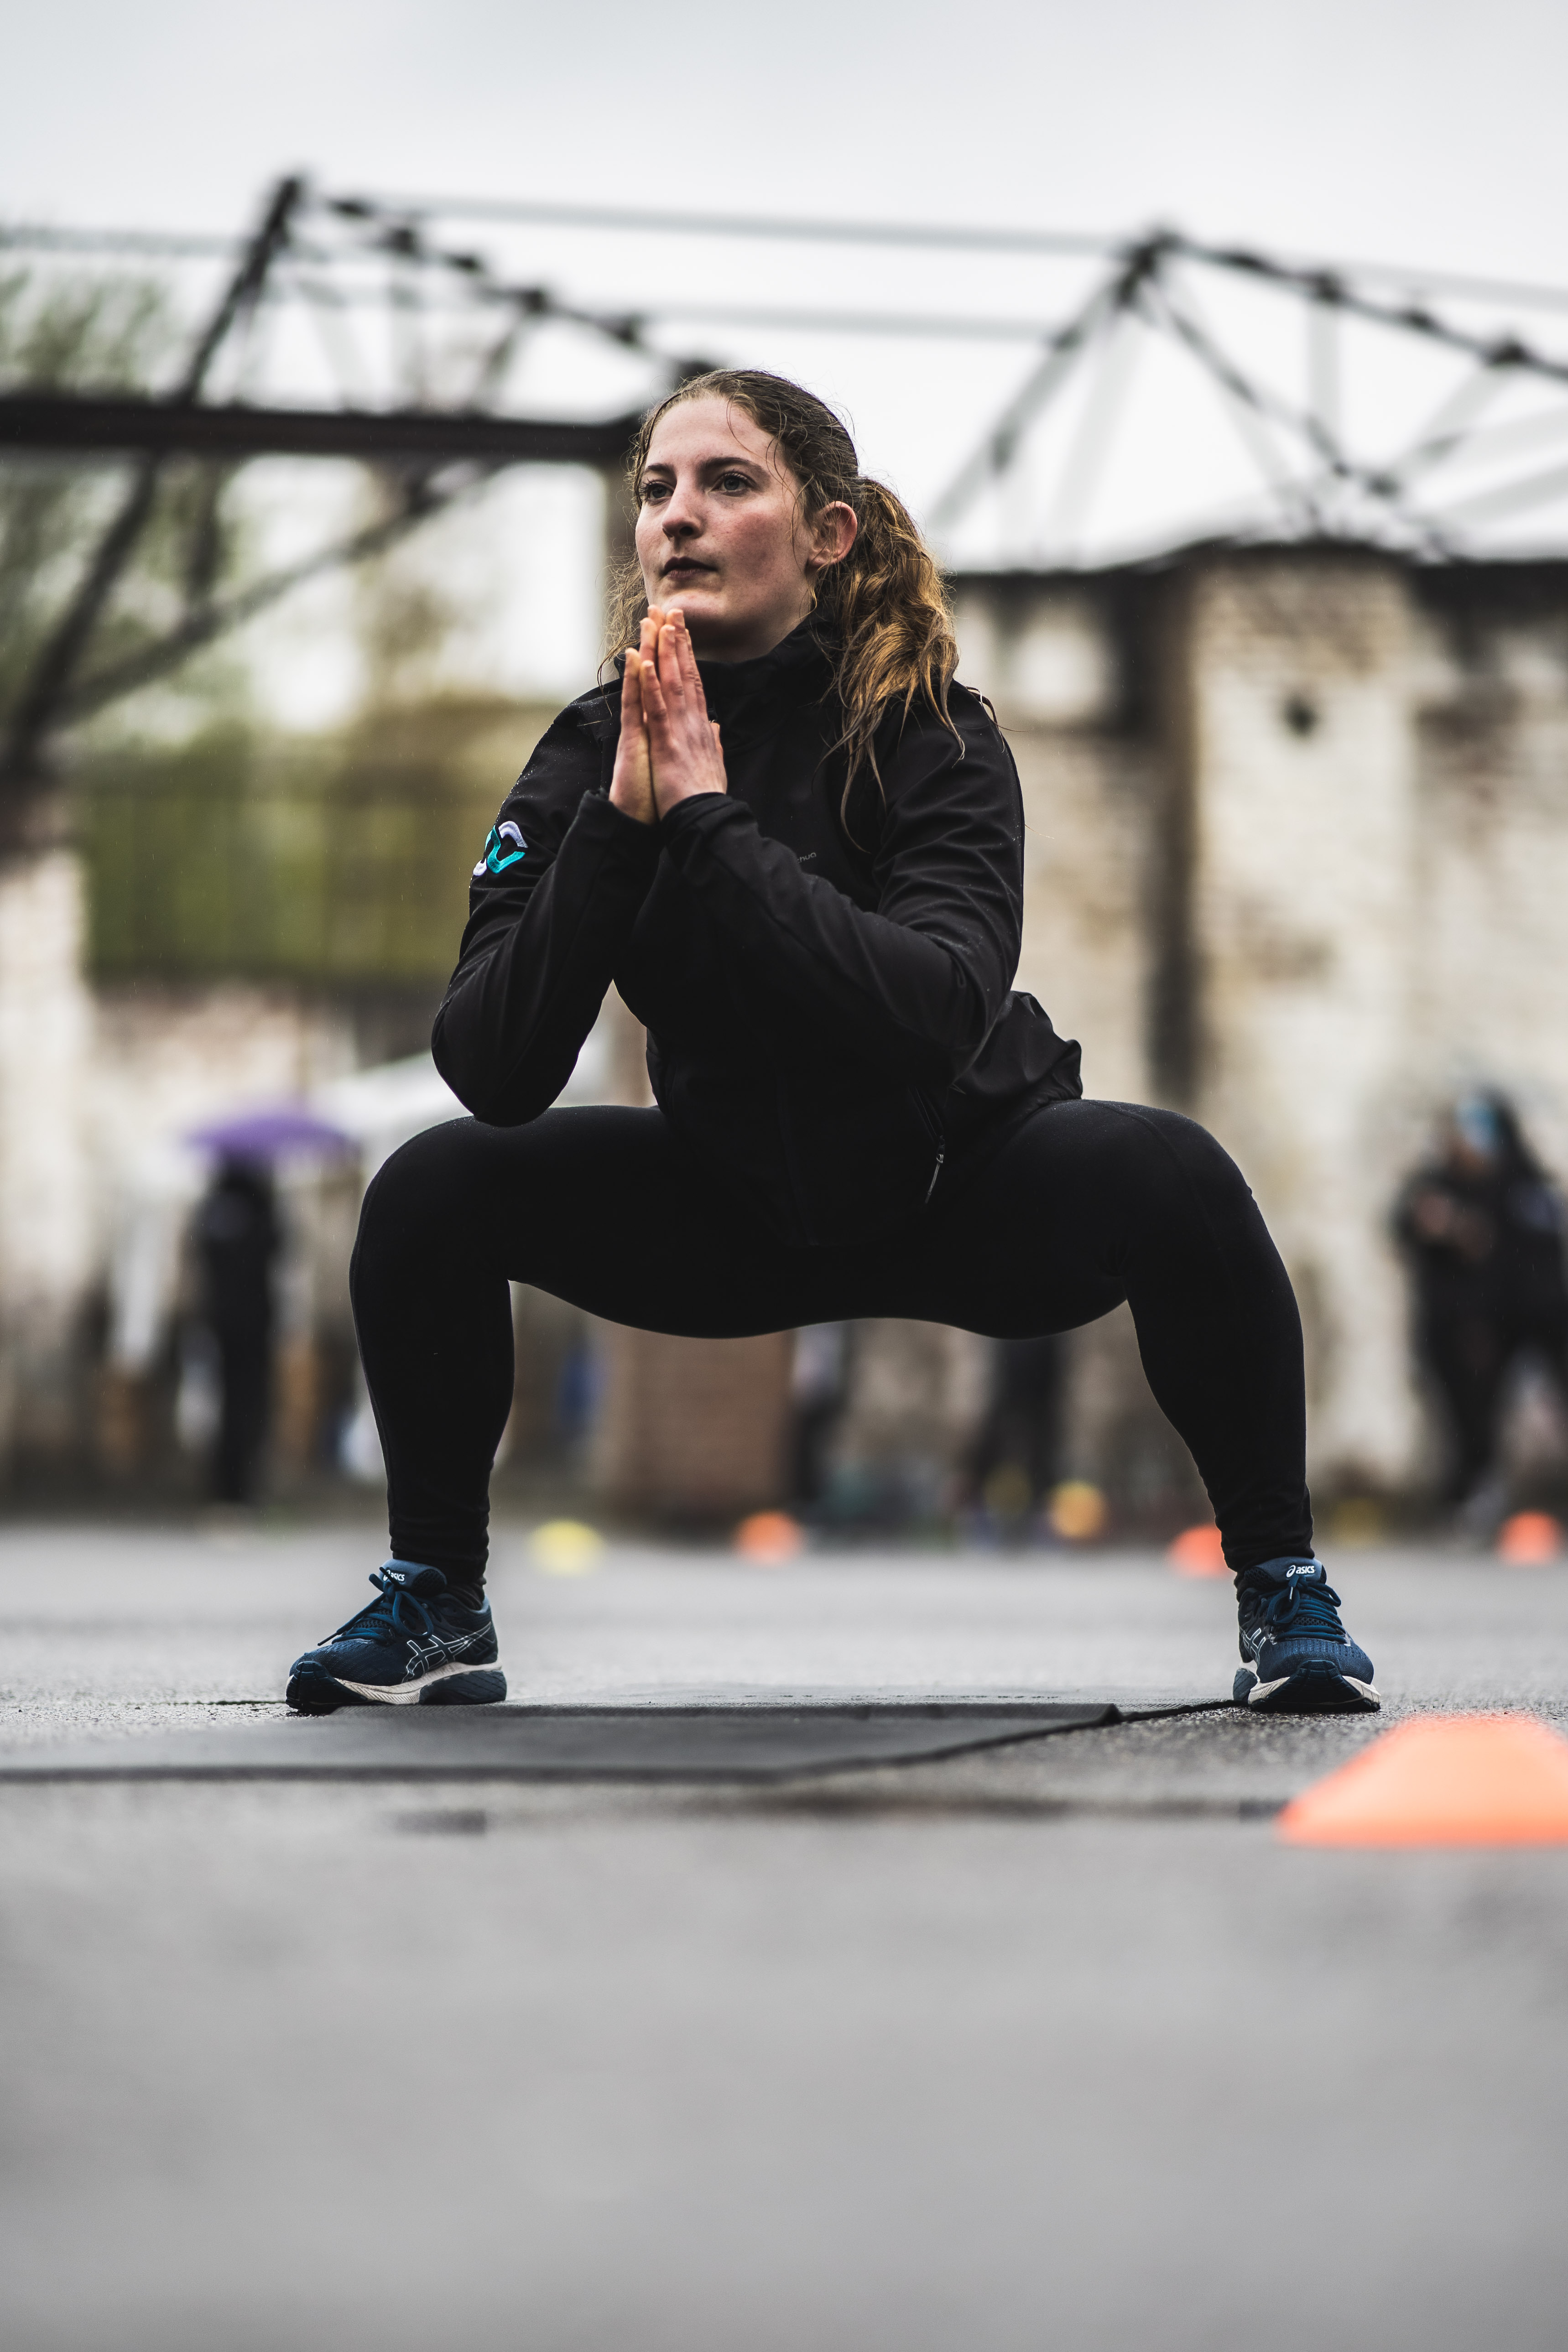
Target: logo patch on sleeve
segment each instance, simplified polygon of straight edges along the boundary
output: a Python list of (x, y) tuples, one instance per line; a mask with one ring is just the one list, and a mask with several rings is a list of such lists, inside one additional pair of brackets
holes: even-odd
[[(474, 878), (480, 878), (488, 872), (498, 875), (522, 859), (526, 853), (526, 845), (517, 824), (510, 820), (491, 828), (487, 838), (484, 855), (473, 869)], [(515, 847), (508, 848), (508, 843), (515, 844)]]

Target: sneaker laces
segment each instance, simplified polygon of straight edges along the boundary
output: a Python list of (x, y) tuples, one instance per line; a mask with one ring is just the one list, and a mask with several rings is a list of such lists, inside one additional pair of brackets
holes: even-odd
[(1326, 1581), (1298, 1576), (1262, 1602), (1257, 1622), (1302, 1636), (1324, 1636), (1342, 1642), (1348, 1638), (1339, 1615), (1340, 1597)]
[(369, 1580), (379, 1588), (378, 1596), (324, 1640), (322, 1646), (358, 1633), (417, 1631), (431, 1638), (437, 1638), (432, 1611), (426, 1602), (378, 1570), (372, 1571)]

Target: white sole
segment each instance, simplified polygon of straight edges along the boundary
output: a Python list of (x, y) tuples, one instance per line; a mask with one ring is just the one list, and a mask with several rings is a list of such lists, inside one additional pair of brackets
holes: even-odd
[(498, 1660), (480, 1665), (471, 1662), (457, 1661), (435, 1669), (416, 1681), (395, 1685), (369, 1685), (354, 1682), (341, 1675), (333, 1675), (331, 1679), (341, 1687), (371, 1703), (392, 1705), (417, 1705), (423, 1692), (433, 1685), (452, 1676), (500, 1670)]
[[(1261, 1704), (1271, 1695), (1286, 1687), (1294, 1677), (1288, 1675), (1268, 1683), (1256, 1682), (1247, 1695), (1246, 1704), (1249, 1706)], [(1381, 1706), (1381, 1696), (1374, 1685), (1362, 1682), (1347, 1674), (1337, 1677), (1346, 1688)]]

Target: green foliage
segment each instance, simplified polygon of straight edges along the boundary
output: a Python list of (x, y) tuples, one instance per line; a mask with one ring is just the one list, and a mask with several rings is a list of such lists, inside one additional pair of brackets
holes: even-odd
[[(156, 280), (20, 268), (0, 273), (0, 387), (145, 392), (165, 381), (181, 358), (186, 334), (168, 289)], [(0, 722), (14, 709), (40, 652), (65, 610), (100, 537), (127, 494), (132, 472), (125, 462), (84, 463), (79, 456), (7, 455), (0, 468)], [(190, 603), (201, 603), (235, 570), (238, 552), (220, 503), (230, 468), (183, 460), (163, 467), (149, 523), (95, 633), (86, 665), (89, 672), (136, 654)]]
[[(98, 978), (201, 982), (240, 976), (326, 988), (439, 982), (451, 968), (466, 916), (468, 877), (498, 805), (551, 714), (489, 697), (430, 692), (460, 613), (416, 564), (389, 559), (365, 572), (356, 596), (369, 706), (358, 724), (336, 737), (287, 740), (254, 725), (241, 658), (205, 653), (179, 670), (175, 709), (134, 698), (77, 731), (68, 772), (89, 879), (89, 964)], [(48, 268), (0, 272), (0, 385), (149, 391), (176, 376), (188, 336), (167, 289), (152, 279), (100, 278)], [(0, 462), (0, 729), (17, 700), (137, 475), (129, 464), (29, 457)], [(222, 504), (230, 472), (193, 459), (163, 467), (146, 528), (93, 633), (81, 676), (117, 667), (214, 597), (239, 571), (244, 554)]]
[(272, 743), (236, 728), (217, 730), (174, 751), (123, 753), (85, 763), (78, 777), (79, 823), (89, 882), (89, 960), (96, 977), (204, 981), (233, 975), (326, 987), (438, 981), (452, 968), (466, 916), (468, 877), (500, 801), (550, 715), (534, 706), (449, 700), (378, 715), (344, 738)]
[(90, 386), (100, 391), (144, 391), (171, 349), (174, 323), (166, 289), (156, 279), (40, 272), (20, 266), (0, 273), (0, 381), (7, 390)]

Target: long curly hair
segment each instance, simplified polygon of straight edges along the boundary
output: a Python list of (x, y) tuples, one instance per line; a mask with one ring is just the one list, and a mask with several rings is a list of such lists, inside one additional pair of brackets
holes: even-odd
[[(823, 401), (788, 379), (760, 371), (724, 369), (690, 378), (646, 415), (629, 457), (627, 484), (637, 507), (654, 429), (677, 404), (714, 396), (731, 402), (773, 441), (798, 488), (801, 515), (807, 530), (826, 505), (842, 501), (854, 510), (859, 529), (849, 554), (816, 575), (816, 605), (824, 643), (835, 662), (834, 688), (844, 716), (837, 748), (847, 752), (842, 809), (847, 812), (850, 787), (863, 764), (879, 779), (874, 738), (889, 708), (900, 705), (906, 716), (918, 698), (954, 733), (947, 697), (958, 659), (951, 610), (938, 564), (901, 501), (881, 483), (860, 473), (854, 441), (842, 421)], [(639, 564), (634, 555), (613, 582), (607, 641), (610, 656), (633, 641), (647, 604)]]

